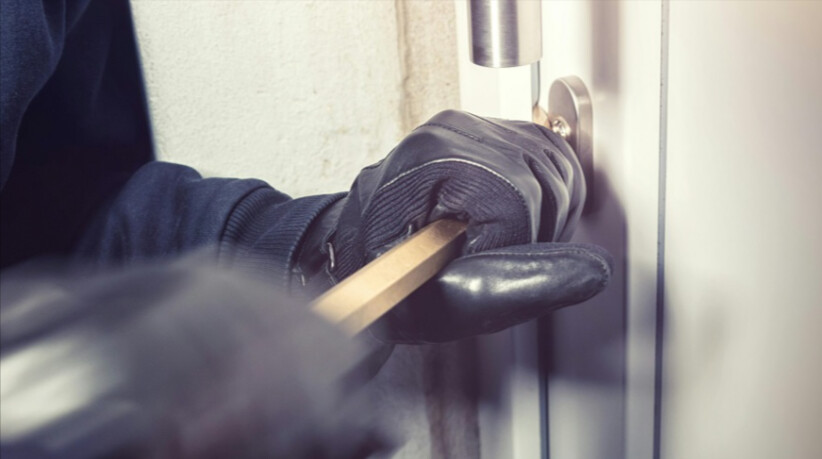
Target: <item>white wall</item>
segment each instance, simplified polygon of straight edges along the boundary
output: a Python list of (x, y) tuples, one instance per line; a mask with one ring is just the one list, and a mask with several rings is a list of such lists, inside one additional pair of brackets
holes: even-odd
[(281, 1), (133, 0), (133, 4), (159, 159), (187, 164), (207, 175), (263, 178), (292, 196), (347, 190), (359, 170), (385, 156), (407, 131), (441, 109), (458, 107), (458, 89), (453, 5), (449, 2), (397, 3), (390, 1)]

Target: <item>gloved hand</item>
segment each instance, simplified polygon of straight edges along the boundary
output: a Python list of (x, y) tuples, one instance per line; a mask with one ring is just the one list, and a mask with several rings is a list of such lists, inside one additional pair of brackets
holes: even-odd
[(100, 275), (43, 276), (43, 271), (3, 273), (0, 316), (0, 368), (2, 415), (0, 419), (0, 450), (4, 458), (235, 458), (281, 457), (296, 458), (365, 458), (389, 445), (360, 387), (357, 370), (364, 356), (363, 349), (332, 326), (302, 307), (289, 304), (283, 295), (265, 283), (238, 278), (232, 273), (211, 267), (204, 256), (168, 265), (152, 265)]
[(451, 218), (468, 222), (465, 244), (460, 257), (371, 328), (371, 333), (386, 342), (443, 342), (477, 334), (497, 331), (545, 314), (560, 307), (584, 301), (603, 289), (611, 276), (611, 259), (606, 251), (593, 245), (567, 244), (581, 214), (585, 196), (585, 182), (580, 165), (569, 145), (552, 131), (529, 122), (488, 119), (457, 111), (444, 111), (411, 133), (382, 161), (361, 171), (347, 196), (328, 208), (308, 229), (297, 264), (301, 278), (315, 293), (326, 289), (409, 236), (414, 231), (437, 219)]

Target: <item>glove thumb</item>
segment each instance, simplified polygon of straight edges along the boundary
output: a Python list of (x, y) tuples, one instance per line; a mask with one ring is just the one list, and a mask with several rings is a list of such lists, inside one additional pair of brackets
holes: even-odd
[(591, 244), (551, 243), (534, 243), (500, 248), (468, 255), (454, 260), (445, 269), (371, 327), (370, 332), (380, 340), (399, 343), (431, 343), (452, 341), (473, 335), (491, 333), (531, 320), (563, 307), (579, 303), (592, 297), (604, 289), (611, 277), (613, 262), (611, 255), (602, 248)]

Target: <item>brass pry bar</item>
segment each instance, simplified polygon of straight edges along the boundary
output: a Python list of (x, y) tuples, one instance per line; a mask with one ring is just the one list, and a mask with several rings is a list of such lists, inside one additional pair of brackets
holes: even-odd
[(377, 258), (317, 298), (311, 305), (313, 311), (333, 323), (337, 324), (353, 336), (368, 327), (436, 274), (459, 254), (466, 226), (464, 222), (444, 219), (436, 221), (428, 225), (403, 242)]

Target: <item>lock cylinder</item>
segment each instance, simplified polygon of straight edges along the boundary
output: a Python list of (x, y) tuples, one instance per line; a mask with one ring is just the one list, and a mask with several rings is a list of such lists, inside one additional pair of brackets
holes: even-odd
[(534, 0), (470, 0), (469, 5), (470, 47), (471, 61), (480, 66), (499, 68), (528, 65), (540, 60), (542, 56), (541, 13), (541, 2)]

